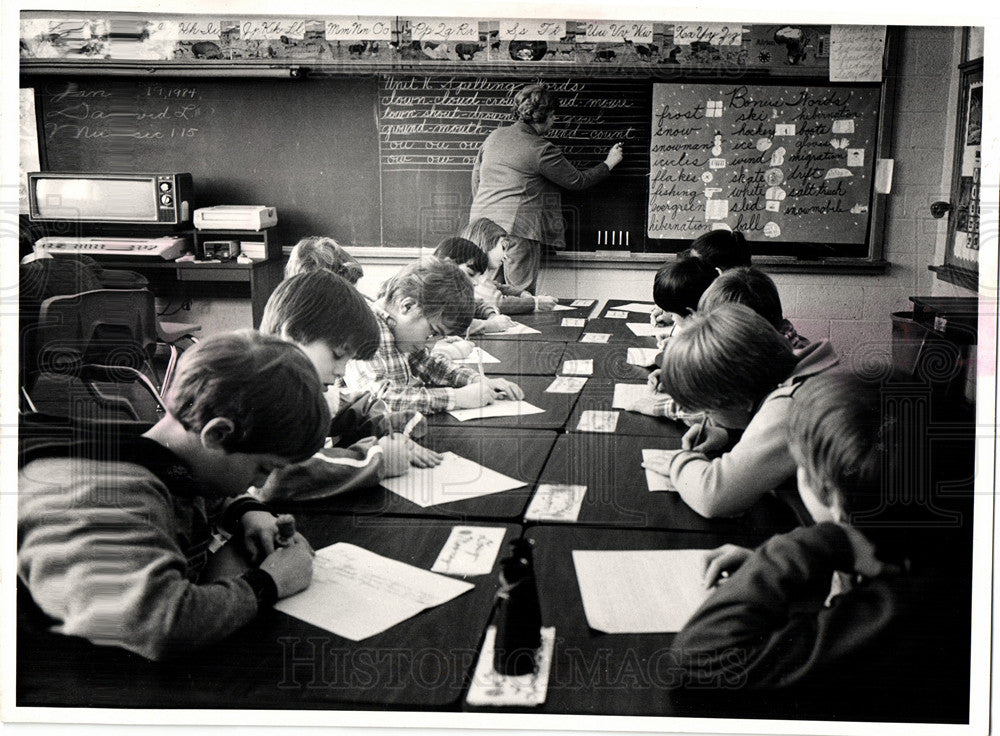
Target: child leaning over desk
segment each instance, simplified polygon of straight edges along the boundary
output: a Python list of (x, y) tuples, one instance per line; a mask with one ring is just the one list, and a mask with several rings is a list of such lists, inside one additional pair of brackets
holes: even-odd
[[(441, 455), (419, 445), (410, 438), (412, 428), (424, 421), (416, 412), (390, 412), (384, 403), (366, 391), (356, 395), (351, 402), (342, 401), (346, 393), (331, 386), (325, 394), (332, 416), (327, 446), (310, 459), (276, 470), (254, 495), (272, 504), (320, 500), (361, 488), (376, 486), (381, 479), (406, 473), (408, 466), (431, 467), (440, 463)], [(298, 345), (311, 360), (323, 382), (329, 386), (343, 376), (346, 363), (353, 358), (371, 358), (378, 346), (379, 332), (378, 323), (365, 298), (345, 280), (330, 271), (319, 270), (294, 276), (280, 283), (268, 300), (261, 323), (261, 332), (278, 335)]]
[[(644, 466), (671, 477), (683, 500), (695, 511), (705, 517), (733, 516), (747, 509), (765, 494), (792, 480), (795, 469), (786, 438), (788, 415), (800, 385), (837, 364), (838, 359), (828, 341), (819, 341), (800, 351), (793, 351), (787, 340), (759, 315), (742, 304), (726, 303), (706, 312), (697, 312), (680, 323), (667, 346), (660, 375), (663, 390), (686, 412), (703, 412), (707, 418), (691, 427), (682, 439), (682, 448), (668, 460), (647, 462)], [(743, 430), (742, 436), (730, 450), (712, 460), (707, 456), (729, 445), (728, 430)]]
[[(182, 355), (166, 400), (167, 414), (140, 436), (124, 427), (93, 426), (72, 441), (57, 438), (22, 450), (19, 478), (17, 575), (41, 611), (55, 621), (55, 632), (83, 637), (98, 645), (121, 647), (153, 660), (191, 654), (191, 649), (223, 639), (282, 598), (306, 588), (311, 581), (312, 551), (300, 534), (285, 540), (267, 506), (246, 496), (222, 503), (255, 484), (262, 484), (273, 470), (307, 457), (321, 447), (330, 418), (316, 371), (301, 350), (281, 339), (246, 331), (208, 337)], [(235, 537), (215, 555), (209, 555), (211, 522), (214, 518)], [(231, 557), (240, 571), (215, 578), (210, 569), (222, 557)]]
[(811, 378), (799, 390), (788, 414), (789, 449), (795, 461), (799, 495), (816, 523), (770, 539), (755, 551), (727, 544), (709, 554), (704, 584), (716, 588), (672, 643), (684, 676), (678, 682), (708, 695), (730, 699), (736, 688), (753, 690), (810, 686), (841, 720), (866, 720), (863, 707), (875, 706), (883, 719), (908, 721), (943, 716), (941, 703), (968, 706), (968, 640), (952, 594), (968, 600), (969, 589), (948, 559), (950, 543), (942, 528), (906, 522), (920, 518), (911, 499), (923, 495), (914, 485), (933, 482), (914, 466), (910, 449), (923, 439), (905, 413), (913, 403), (891, 379), (864, 380), (840, 369)]
[(474, 307), (472, 282), (457, 266), (434, 257), (428, 257), (403, 268), (383, 285), (374, 308), (380, 335), (379, 344), (374, 356), (367, 360), (352, 360), (347, 367), (345, 379), (348, 388), (366, 390), (383, 399), (391, 410), (409, 410), (432, 413), (461, 408), (477, 408), (491, 403), (501, 397), (517, 400), (523, 399), (523, 392), (518, 385), (504, 378), (487, 378), (475, 370), (454, 364), (446, 358), (430, 353), (429, 346), (440, 336), (465, 333), (471, 321)]

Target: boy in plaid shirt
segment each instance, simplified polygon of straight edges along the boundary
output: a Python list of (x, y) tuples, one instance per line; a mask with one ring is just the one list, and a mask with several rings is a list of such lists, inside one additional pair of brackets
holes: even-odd
[(491, 403), (499, 398), (522, 400), (523, 392), (517, 384), (502, 378), (485, 378), (476, 370), (456, 365), (446, 358), (430, 353), (430, 348), (439, 337), (451, 334), (464, 334), (471, 322), (474, 309), (473, 284), (457, 265), (433, 257), (429, 257), (404, 268), (384, 284), (373, 309), (379, 325), (380, 343), (374, 356), (367, 360), (353, 360), (348, 365), (344, 381), (350, 389), (368, 391), (384, 400), (390, 410), (414, 410), (427, 414), (461, 408), (477, 408)]

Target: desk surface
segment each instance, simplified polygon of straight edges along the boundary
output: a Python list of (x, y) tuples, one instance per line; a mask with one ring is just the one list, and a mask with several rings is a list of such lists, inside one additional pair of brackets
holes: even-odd
[(544, 410), (543, 413), (520, 416), (498, 417), (460, 422), (445, 411), (427, 417), (429, 428), (428, 434), (432, 436), (442, 427), (530, 429), (562, 430), (577, 400), (577, 394), (551, 393), (544, 391), (555, 379), (555, 374), (546, 376), (530, 375), (517, 376), (512, 378), (524, 391), (526, 401)]
[[(559, 341), (520, 341), (505, 339), (496, 339), (487, 336), (475, 339), (476, 344), (488, 353), (501, 361), (500, 363), (484, 363), (483, 369), (488, 375), (519, 376), (537, 375), (546, 376), (554, 376), (559, 369), (566, 343)], [(465, 364), (471, 367), (478, 369), (477, 364)]]
[(592, 380), (609, 379), (613, 381), (628, 383), (644, 383), (648, 378), (650, 369), (634, 365), (628, 363), (628, 349), (633, 346), (623, 343), (599, 344), (575, 342), (566, 344), (562, 357), (563, 362), (570, 360), (591, 359), (593, 363), (593, 369)]
[(515, 521), (520, 520), (557, 435), (552, 431), (496, 429), (477, 427), (436, 427), (420, 442), (437, 451), (449, 451), (510, 477), (523, 481), (525, 486), (507, 491), (433, 506), (422, 507), (380, 486), (350, 492), (308, 505), (307, 510), (345, 515), (354, 514), (367, 516), (390, 515), (432, 517), (461, 521), (470, 519)]
[[(176, 662), (153, 663), (122, 650), (93, 646), (82, 639), (48, 634), (26, 604), (18, 606), (18, 706), (138, 707), (291, 708), (394, 707), (445, 709), (457, 708), (475, 662), (475, 655), (493, 606), (499, 571), (495, 560), (491, 574), (468, 578), (475, 588), (442, 605), (422, 612), (382, 633), (357, 643), (273, 610), (219, 644)], [(324, 515), (298, 516), (299, 527), (317, 549), (342, 540), (429, 571), (454, 526), (452, 522), (429, 520), (382, 520)], [(504, 555), (507, 541), (519, 534), (517, 526), (505, 526)]]
[(585, 485), (587, 490), (576, 524), (636, 529), (664, 529), (737, 535), (747, 544), (756, 544), (775, 533), (787, 531), (797, 524), (794, 515), (785, 503), (772, 496), (766, 496), (741, 516), (732, 518), (706, 519), (691, 510), (675, 491), (649, 492), (642, 463), (642, 449), (675, 449), (680, 447), (680, 431), (669, 429), (659, 436), (647, 437), (590, 433), (575, 433), (560, 435), (539, 478), (539, 483)]

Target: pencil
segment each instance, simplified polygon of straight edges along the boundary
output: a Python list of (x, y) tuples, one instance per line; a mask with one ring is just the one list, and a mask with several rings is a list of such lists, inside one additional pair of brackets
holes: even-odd
[(702, 421), (699, 426), (698, 431), (696, 434), (694, 442), (692, 444), (692, 449), (696, 448), (701, 442), (707, 421), (707, 417), (703, 417)]

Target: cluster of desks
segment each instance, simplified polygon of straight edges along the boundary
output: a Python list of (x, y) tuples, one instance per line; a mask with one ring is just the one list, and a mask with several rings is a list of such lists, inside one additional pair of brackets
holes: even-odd
[[(455, 525), (504, 527), (504, 546), (489, 574), (468, 578), (474, 589), (361, 642), (350, 641), (275, 610), (222, 642), (177, 662), (151, 663), (121, 650), (95, 647), (81, 640), (45, 634), (38, 623), (19, 626), (17, 702), (21, 706), (471, 710), (465, 698), (484, 636), (495, 614), (499, 562), (510, 540), (523, 536), (532, 540), (543, 625), (555, 628), (555, 644), (545, 702), (521, 711), (564, 714), (671, 715), (664, 675), (656, 670), (673, 634), (610, 635), (588, 628), (574, 569), (572, 550), (710, 549), (728, 542), (752, 546), (797, 524), (789, 506), (768, 496), (741, 517), (708, 521), (691, 511), (675, 492), (649, 492), (641, 464), (642, 448), (678, 449), (683, 428), (674, 423), (621, 411), (614, 434), (577, 431), (582, 410), (610, 410), (615, 383), (645, 383), (648, 370), (627, 363), (627, 347), (653, 347), (653, 338), (636, 336), (626, 323), (648, 322), (648, 314), (630, 313), (626, 319), (614, 315), (622, 301), (517, 317), (537, 334), (479, 338), (476, 343), (501, 361), (484, 366), (488, 373), (509, 377), (523, 387), (528, 401), (545, 410), (540, 414), (459, 422), (447, 414), (431, 417), (424, 443), (438, 451), (447, 450), (523, 482), (522, 488), (423, 508), (381, 487), (344, 495), (297, 515), (298, 527), (317, 549), (342, 541), (417, 567), (430, 569)], [(526, 523), (524, 513), (538, 484), (582, 484), (587, 490), (577, 520), (571, 523)], [(593, 372), (579, 394), (545, 393), (566, 360), (593, 360)], [(606, 342), (588, 342), (587, 333), (610, 335)], [(566, 318), (584, 320), (583, 326), (563, 326)]]

